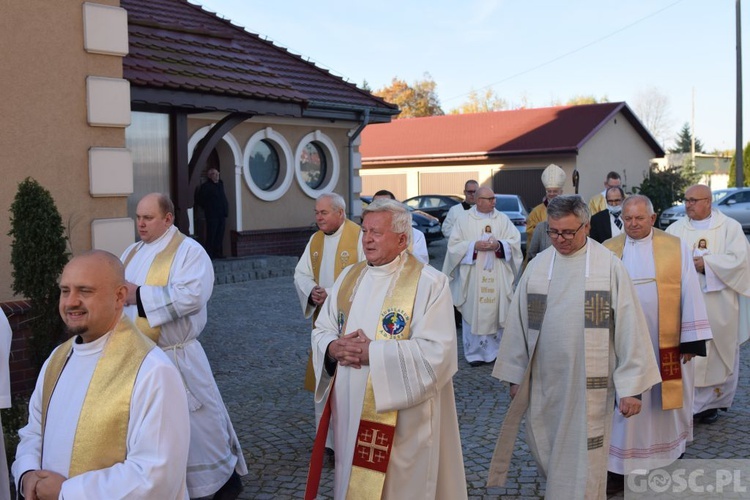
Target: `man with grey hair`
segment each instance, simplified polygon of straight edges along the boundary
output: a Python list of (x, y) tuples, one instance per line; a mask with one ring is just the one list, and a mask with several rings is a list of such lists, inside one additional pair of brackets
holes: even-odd
[(644, 195), (632, 195), (621, 205), (625, 233), (604, 242), (605, 246), (621, 259), (633, 283), (648, 325), (651, 343), (662, 377), (662, 383), (643, 393), (641, 413), (627, 419), (618, 411), (614, 411), (611, 443), (609, 448), (607, 493), (612, 494), (624, 489), (624, 475), (634, 470), (650, 470), (667, 466), (683, 454), (687, 443), (693, 439), (692, 413), (694, 382), (694, 363), (690, 362), (694, 356), (706, 356), (706, 341), (712, 337), (697, 273), (693, 266), (691, 250), (677, 238), (652, 227), (656, 219), (651, 201)]
[(495, 195), (489, 187), (480, 187), (477, 192), (477, 204), (459, 217), (450, 238), (442, 271), (449, 277), (454, 304), (462, 315), (462, 333), (464, 356), (472, 367), (494, 362), (496, 358), (508, 308), (512, 297), (514, 280), (522, 262), (519, 231), (505, 214), (495, 209)]
[[(363, 212), (362, 239), (366, 260), (345, 269), (337, 279), (311, 334), (316, 380), (316, 400), (329, 403), (336, 449), (335, 460), (334, 498), (414, 498), (459, 499), (467, 497), (466, 485), (452, 378), (457, 370), (456, 332), (452, 319), (451, 299), (446, 277), (432, 267), (423, 264), (406, 251), (411, 216), (402, 204), (392, 200), (375, 200)], [(328, 426), (321, 421), (311, 463), (306, 499), (314, 497), (320, 475), (323, 443)]]
[(493, 376), (510, 384), (510, 394), (513, 399), (500, 432), (491, 465), (488, 486), (503, 486), (521, 419), (526, 414), (526, 439), (540, 471), (547, 479), (547, 496), (571, 498), (604, 498), (606, 485), (606, 467), (615, 394), (619, 395), (619, 411), (627, 418), (640, 412), (641, 403), (637, 396), (661, 380), (650, 345), (647, 326), (631, 282), (621, 261), (604, 247), (587, 237), (590, 216), (586, 204), (577, 196), (558, 196), (549, 203), (547, 216), (552, 247), (540, 253), (531, 261), (519, 282), (510, 307)]
[[(304, 317), (311, 318), (313, 324), (336, 279), (344, 268), (364, 259), (359, 225), (346, 219), (346, 205), (342, 196), (336, 193), (326, 193), (319, 196), (315, 204), (315, 218), (318, 230), (310, 239), (295, 269), (294, 282)], [(306, 389), (314, 392), (315, 380), (311, 358), (309, 356), (304, 384)], [(322, 415), (323, 404), (315, 404), (316, 428)], [(327, 445), (329, 457), (333, 454), (332, 436)]]

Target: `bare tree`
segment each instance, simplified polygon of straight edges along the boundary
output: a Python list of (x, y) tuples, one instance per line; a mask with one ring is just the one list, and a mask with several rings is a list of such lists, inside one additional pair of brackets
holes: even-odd
[(669, 115), (669, 101), (668, 96), (659, 89), (655, 87), (649, 87), (638, 92), (633, 103), (633, 109), (636, 114), (645, 127), (649, 130), (653, 137), (663, 146), (668, 138), (672, 120)]

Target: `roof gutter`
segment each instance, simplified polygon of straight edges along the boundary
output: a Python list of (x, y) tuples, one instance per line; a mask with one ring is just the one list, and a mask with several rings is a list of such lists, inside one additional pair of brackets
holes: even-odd
[(348, 179), (347, 206), (347, 218), (352, 219), (353, 213), (353, 193), (354, 163), (354, 142), (358, 138), (362, 131), (368, 124), (370, 120), (370, 108), (365, 108), (362, 113), (362, 120), (359, 126), (355, 129), (350, 130), (347, 134), (349, 138), (347, 147), (348, 153), (349, 174)]

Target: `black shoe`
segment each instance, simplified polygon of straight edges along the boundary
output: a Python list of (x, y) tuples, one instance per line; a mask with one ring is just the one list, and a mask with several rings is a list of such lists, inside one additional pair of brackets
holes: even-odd
[(468, 364), (472, 367), (476, 367), (481, 366), (486, 363), (482, 362), (484, 361), (472, 361)]
[(606, 495), (612, 495), (624, 491), (624, 475), (619, 474), (608, 471), (607, 476)]
[(227, 481), (213, 496), (213, 500), (233, 500), (237, 498), (243, 489), (242, 483), (240, 477), (235, 470)]
[(708, 410), (700, 419), (700, 423), (707, 424), (711, 424), (716, 422), (719, 418), (718, 409)]
[(324, 453), (324, 459), (327, 465), (331, 466), (332, 468), (335, 464), (335, 453), (333, 449), (326, 447)]

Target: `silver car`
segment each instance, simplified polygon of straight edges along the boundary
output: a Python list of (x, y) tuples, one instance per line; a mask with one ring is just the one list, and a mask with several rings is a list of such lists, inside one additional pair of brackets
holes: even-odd
[(731, 193), (725, 196), (714, 205), (726, 215), (738, 221), (742, 226), (744, 232), (750, 232), (750, 188), (738, 189)]

